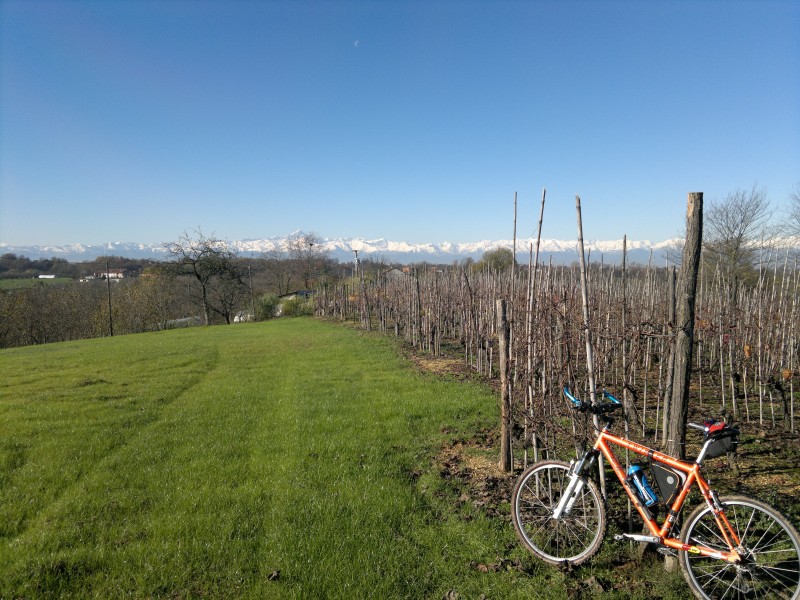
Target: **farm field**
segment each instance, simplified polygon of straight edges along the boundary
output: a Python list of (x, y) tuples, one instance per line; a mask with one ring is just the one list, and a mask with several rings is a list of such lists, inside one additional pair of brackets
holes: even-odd
[(0, 289), (5, 290), (9, 290), (35, 286), (36, 285), (61, 285), (70, 284), (74, 282), (71, 278), (63, 278), (45, 279), (22, 278), (14, 279), (6, 279), (0, 278)]
[(441, 598), (547, 598), (592, 597), (602, 590), (605, 597), (682, 598), (688, 594), (679, 574), (665, 574), (657, 557), (634, 562), (635, 548), (609, 541), (593, 564), (567, 574), (538, 564), (516, 543), (506, 504), (483, 506), (470, 500), (461, 480), (442, 464), (444, 452), (497, 425), (497, 399), (489, 389), (474, 383), (445, 379), (421, 372), (399, 354), (393, 340), (310, 319), (286, 319), (273, 322), (172, 331), (0, 350), (0, 598), (78, 597)]

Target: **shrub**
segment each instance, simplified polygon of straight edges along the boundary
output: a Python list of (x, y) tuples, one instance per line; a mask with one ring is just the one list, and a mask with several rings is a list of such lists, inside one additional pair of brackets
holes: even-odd
[(288, 316), (286, 317), (298, 316), (313, 315), (314, 309), (314, 305), (312, 301), (307, 300), (300, 298), (293, 298), (283, 302), (281, 305), (281, 316)]
[(258, 299), (256, 306), (256, 316), (257, 320), (265, 320), (273, 318), (277, 315), (277, 310), (279, 305), (279, 301), (277, 296), (273, 294), (265, 294)]

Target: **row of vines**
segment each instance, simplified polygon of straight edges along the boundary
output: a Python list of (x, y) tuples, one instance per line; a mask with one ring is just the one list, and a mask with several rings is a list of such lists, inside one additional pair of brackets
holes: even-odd
[[(383, 331), (402, 338), (419, 350), (435, 356), (458, 349), (466, 366), (484, 377), (497, 376), (496, 299), (506, 298), (511, 329), (510, 358), (515, 453), (534, 451), (539, 458), (574, 437), (574, 424), (560, 390), (566, 382), (586, 394), (587, 377), (579, 267), (530, 262), (526, 268), (478, 271), (459, 266), (406, 273), (394, 270), (373, 278), (360, 277), (320, 286), (316, 299), (318, 315), (357, 322), (366, 329)], [(753, 269), (748, 280), (727, 277), (722, 268), (706, 265), (701, 270), (698, 286), (690, 407), (695, 418), (714, 417), (747, 422), (759, 427), (795, 429), (800, 345), (800, 271), (796, 260), (787, 254), (781, 260)], [(631, 436), (657, 445), (664, 442), (663, 398), (668, 395), (670, 346), (673, 340), (676, 270), (670, 267), (628, 266), (591, 263), (588, 270), (590, 312), (589, 327), (594, 346), (595, 381), (626, 402), (625, 426)]]

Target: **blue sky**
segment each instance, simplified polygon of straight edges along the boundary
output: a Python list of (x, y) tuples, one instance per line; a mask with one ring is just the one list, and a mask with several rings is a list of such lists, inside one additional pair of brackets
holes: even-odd
[(586, 239), (668, 239), (683, 231), (687, 192), (702, 191), (708, 203), (740, 188), (764, 187), (775, 206), (783, 205), (800, 177), (800, 1), (705, 2), (438, 2), (74, 1), (0, 0), (0, 242), (11, 245), (117, 241), (162, 242), (195, 228), (229, 239), (273, 237), (301, 229), (329, 237), (383, 238), (413, 242), (463, 242), (512, 237), (514, 191), (519, 197), (518, 236), (531, 236), (535, 230), (542, 187), (549, 193), (542, 234), (547, 238), (575, 239), (575, 194), (581, 195)]

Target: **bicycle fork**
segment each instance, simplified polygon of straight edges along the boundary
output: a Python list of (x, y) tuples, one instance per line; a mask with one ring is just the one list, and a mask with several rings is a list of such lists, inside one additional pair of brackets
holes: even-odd
[(552, 514), (552, 519), (558, 520), (565, 514), (569, 514), (578, 497), (580, 496), (586, 483), (586, 479), (583, 475), (584, 470), (588, 468), (589, 473), (596, 462), (598, 452), (594, 450), (586, 453), (576, 464), (574, 460), (571, 463), (571, 467), (569, 476), (570, 480), (566, 488)]

